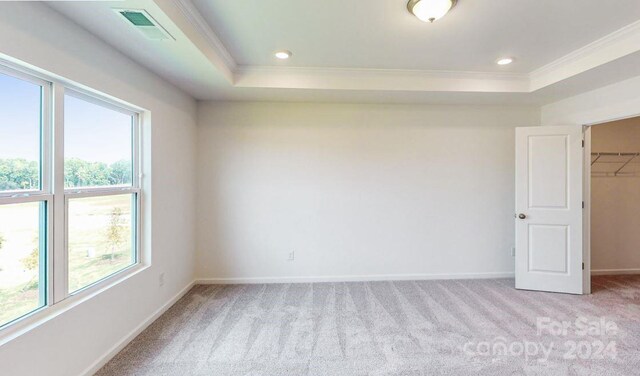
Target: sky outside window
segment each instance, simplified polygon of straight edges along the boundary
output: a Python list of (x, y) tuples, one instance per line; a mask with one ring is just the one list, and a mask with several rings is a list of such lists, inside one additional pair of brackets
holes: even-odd
[(69, 95), (65, 95), (65, 187), (92, 186), (131, 185), (132, 147), (132, 116)]
[(0, 73), (0, 190), (38, 189), (40, 185), (40, 142), (41, 86)]

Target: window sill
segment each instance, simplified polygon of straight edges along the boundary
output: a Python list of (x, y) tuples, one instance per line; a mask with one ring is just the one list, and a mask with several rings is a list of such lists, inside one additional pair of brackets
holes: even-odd
[(104, 280), (100, 281), (69, 296), (61, 302), (48, 306), (43, 307), (24, 316), (9, 324), (0, 330), (0, 347), (57, 317), (119, 284), (142, 272), (151, 266), (147, 264), (135, 264), (111, 276)]

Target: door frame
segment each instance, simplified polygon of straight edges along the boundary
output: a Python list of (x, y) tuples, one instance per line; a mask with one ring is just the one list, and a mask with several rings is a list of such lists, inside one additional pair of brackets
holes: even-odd
[(583, 218), (583, 294), (591, 294), (591, 148), (591, 125), (583, 125), (583, 138), (584, 142), (583, 153), (584, 153), (583, 160), (583, 202), (584, 203)]
[(591, 156), (592, 144), (591, 129), (593, 126), (602, 125), (612, 122), (638, 117), (640, 117), (640, 113), (630, 115), (597, 121), (589, 123), (583, 123), (583, 128), (584, 146), (583, 151), (584, 155), (583, 160), (583, 198), (584, 202), (583, 219), (583, 260), (584, 264), (583, 277), (583, 294), (591, 294), (591, 279), (592, 275), (591, 264), (591, 176)]

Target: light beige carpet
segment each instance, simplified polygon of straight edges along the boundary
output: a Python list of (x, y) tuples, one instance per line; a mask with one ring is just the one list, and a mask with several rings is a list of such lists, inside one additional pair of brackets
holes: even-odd
[(197, 286), (139, 336), (100, 371), (97, 375), (213, 375), (217, 376), (300, 375), (377, 375), (381, 376), (450, 375), (640, 375), (640, 276), (594, 277), (592, 296), (577, 296), (514, 290), (512, 280), (416, 281), (388, 282)]

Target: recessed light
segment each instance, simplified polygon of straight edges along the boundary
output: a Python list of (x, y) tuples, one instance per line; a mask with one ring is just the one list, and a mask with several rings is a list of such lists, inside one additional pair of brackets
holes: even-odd
[(291, 51), (285, 50), (279, 50), (281, 51), (276, 51), (274, 54), (275, 57), (282, 60), (285, 60), (291, 57), (292, 55)]
[(512, 58), (502, 58), (498, 60), (495, 62), (499, 65), (506, 65), (510, 64), (515, 60)]

